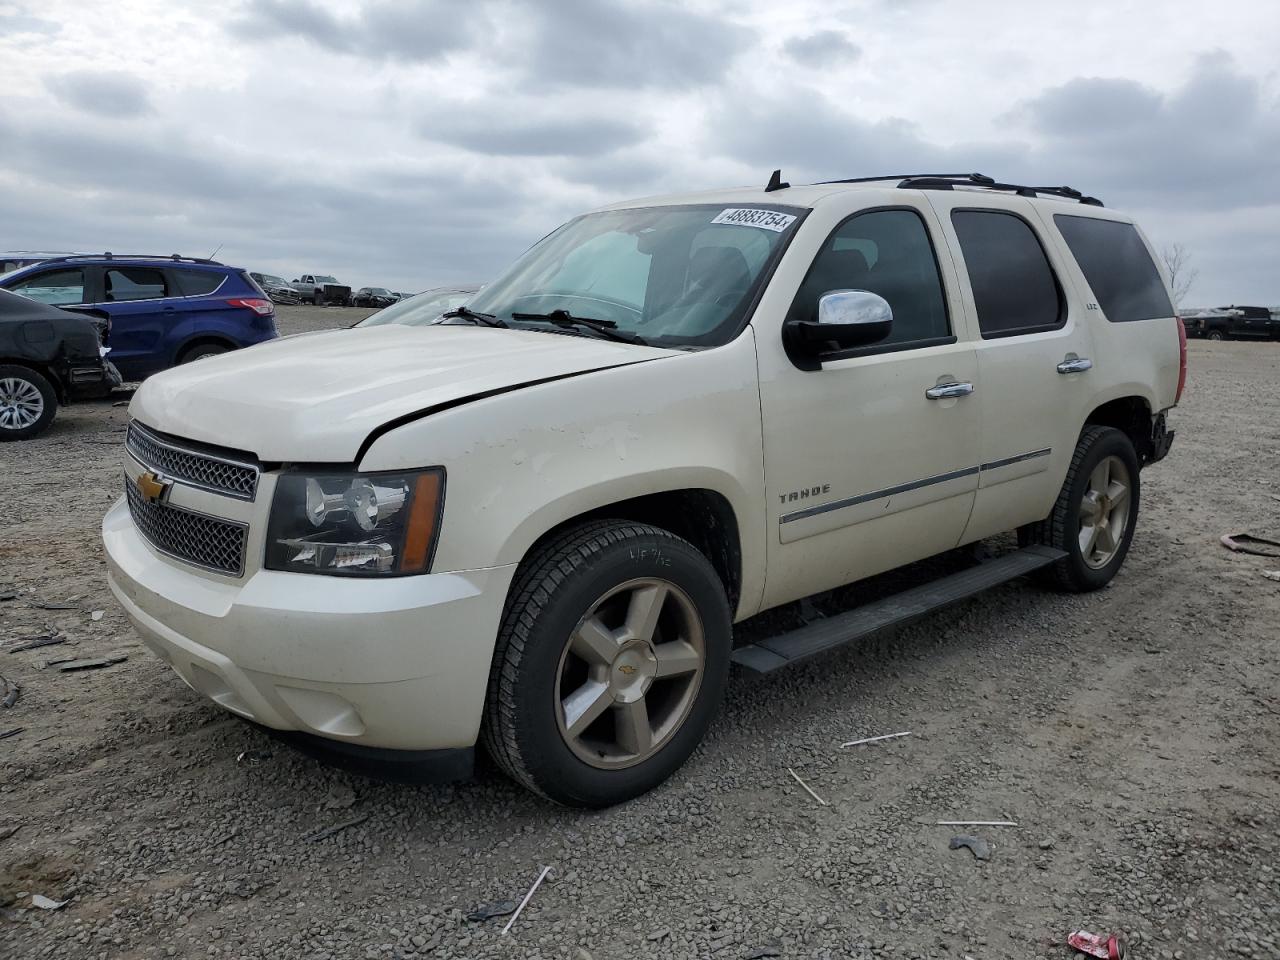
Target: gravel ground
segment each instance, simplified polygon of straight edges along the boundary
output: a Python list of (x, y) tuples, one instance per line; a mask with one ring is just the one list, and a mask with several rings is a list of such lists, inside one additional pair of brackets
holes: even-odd
[[(464, 785), (413, 788), (360, 779), (316, 764), (206, 703), (141, 646), (108, 594), (100, 551), (98, 520), (118, 491), (125, 408), (108, 402), (68, 408), (41, 440), (0, 448), (0, 492), (6, 505), (0, 566), (0, 643), (59, 629), (65, 644), (0, 656), (0, 672), (23, 685), (17, 706), (0, 712), (0, 753), (0, 957), (257, 958), (539, 957), (1051, 958), (1068, 957), (1064, 934), (1078, 928), (1126, 933), (1133, 958), (1280, 957), (1280, 668), (1276, 663), (1280, 585), (1261, 576), (1280, 560), (1230, 554), (1217, 541), (1227, 531), (1280, 532), (1280, 344), (1192, 342), (1189, 388), (1171, 457), (1144, 475), (1142, 518), (1127, 566), (1108, 590), (1068, 597), (1014, 583), (885, 638), (774, 678), (737, 677), (708, 741), (665, 787), (622, 807), (599, 813), (571, 812), (534, 799), (486, 768)], [(467, 922), (478, 905), (521, 898), (545, 864), (554, 869), (507, 937), (499, 920)], [(993, 847), (988, 862), (947, 846), (955, 832), (937, 820), (1012, 819), (1017, 827), (971, 829)], [(349, 324), (365, 311), (282, 308), (283, 331)], [(64, 674), (40, 667), (47, 659), (120, 653), (129, 659), (105, 670)], [(913, 736), (845, 750), (843, 740), (904, 730)], [(70, 902), (57, 912), (29, 908), (32, 893)], [(787, 773), (791, 767), (828, 803), (820, 806)], [(353, 825), (313, 842), (307, 833), (346, 822)]]

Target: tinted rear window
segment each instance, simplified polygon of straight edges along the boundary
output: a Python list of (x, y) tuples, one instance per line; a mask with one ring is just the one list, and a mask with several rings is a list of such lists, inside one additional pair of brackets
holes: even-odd
[(983, 339), (1049, 330), (1062, 326), (1065, 316), (1060, 288), (1042, 247), (1032, 228), (1019, 216), (1001, 211), (955, 210), (952, 214), (952, 222), (959, 240), (971, 286)]
[(1174, 311), (1162, 279), (1141, 237), (1132, 224), (1081, 216), (1058, 214), (1053, 218), (1082, 271), (1107, 319), (1113, 322), (1124, 322), (1174, 316)]
[(203, 270), (185, 269), (180, 268), (172, 270), (184, 296), (198, 296), (210, 294), (220, 286), (224, 279), (224, 275), (218, 272)]

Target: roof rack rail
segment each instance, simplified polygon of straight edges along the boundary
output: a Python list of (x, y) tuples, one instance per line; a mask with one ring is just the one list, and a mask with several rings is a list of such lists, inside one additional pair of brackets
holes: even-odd
[(957, 179), (970, 178), (974, 180), (992, 180), (979, 173), (963, 173), (949, 174), (898, 174), (840, 179), (822, 181), (815, 185), (849, 184), (854, 183), (867, 183), (879, 181), (928, 178), (933, 179)]
[(112, 260), (116, 259), (135, 260), (153, 260), (221, 266), (226, 265), (215, 260), (207, 258), (189, 257), (175, 253), (167, 255), (145, 254), (123, 254), (106, 251), (102, 253), (81, 253), (52, 257), (42, 262), (46, 263), (61, 262), (90, 259), (99, 259)]
[(1012, 192), (1020, 196), (1034, 198), (1040, 194), (1074, 200), (1082, 204), (1103, 207), (1103, 202), (1098, 198), (1084, 195), (1079, 191), (1067, 186), (1031, 186), (998, 182), (989, 176), (976, 174), (910, 176), (901, 180), (897, 186), (903, 189), (924, 189), (951, 190), (957, 187), (978, 187), (983, 189)]

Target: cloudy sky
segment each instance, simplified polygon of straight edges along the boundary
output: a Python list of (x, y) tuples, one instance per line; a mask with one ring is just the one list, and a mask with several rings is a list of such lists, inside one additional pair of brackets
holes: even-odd
[(1019, 2), (684, 0), (510, 2), (506, 0), (226, 0), (123, 0), (91, 7), (79, 0), (0, 0), (0, 249), (105, 249), (207, 255), (291, 278), (303, 272), (333, 273), (347, 283), (409, 289), (490, 277), (530, 243), (574, 213), (625, 197), (764, 181), (775, 166), (793, 182), (883, 173), (975, 170), (1019, 182), (1071, 184), (1139, 217), (1157, 245), (1183, 243), (1200, 272), (1189, 303), (1280, 303), (1280, 4), (1245, 0)]

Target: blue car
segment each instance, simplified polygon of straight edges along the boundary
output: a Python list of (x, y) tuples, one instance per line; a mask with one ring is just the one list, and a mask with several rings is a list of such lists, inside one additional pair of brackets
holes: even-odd
[(276, 338), (273, 303), (245, 270), (209, 260), (183, 257), (127, 256), (107, 254), (56, 257), (0, 275), (0, 287), (43, 303), (59, 306), (88, 305), (110, 317), (110, 358), (126, 381), (138, 381), (168, 367)]

